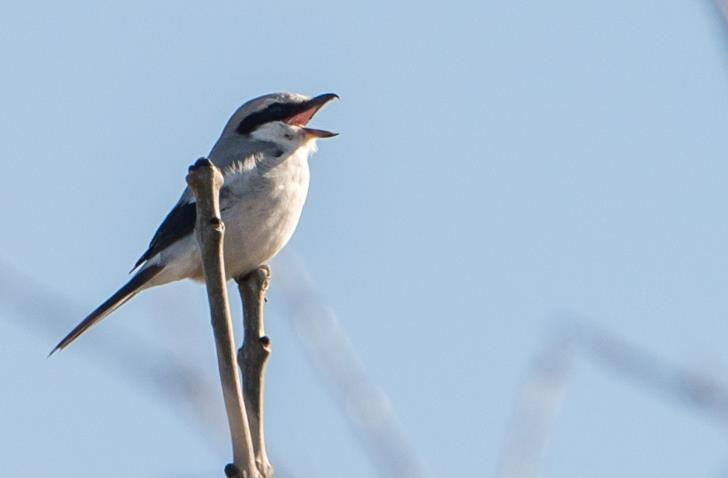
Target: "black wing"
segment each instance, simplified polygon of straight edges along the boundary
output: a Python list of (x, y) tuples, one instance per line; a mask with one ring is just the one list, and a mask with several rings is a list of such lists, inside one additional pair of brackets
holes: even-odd
[(147, 250), (136, 263), (132, 270), (137, 268), (143, 263), (153, 257), (158, 253), (178, 240), (186, 236), (194, 231), (196, 219), (196, 202), (189, 202), (187, 203), (177, 204), (171, 212), (165, 218), (153, 237)]

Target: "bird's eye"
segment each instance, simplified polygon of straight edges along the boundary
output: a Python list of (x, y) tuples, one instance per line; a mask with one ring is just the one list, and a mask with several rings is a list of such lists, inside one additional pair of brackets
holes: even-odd
[(279, 114), (283, 112), (283, 108), (281, 104), (277, 103), (270, 105), (266, 110), (267, 113), (274, 115)]
[(294, 139), (292, 138), (294, 137), (290, 134), (284, 134), (285, 139), (290, 140)]

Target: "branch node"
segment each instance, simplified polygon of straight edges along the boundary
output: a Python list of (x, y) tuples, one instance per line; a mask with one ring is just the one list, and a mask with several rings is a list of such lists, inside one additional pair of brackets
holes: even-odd
[(225, 474), (227, 478), (240, 478), (243, 476), (242, 475), (239, 470), (234, 464), (230, 463), (225, 466), (224, 471)]
[(247, 284), (245, 285), (253, 291), (257, 291), (263, 294), (269, 287), (271, 275), (271, 268), (267, 265), (263, 265), (244, 276), (238, 280), (238, 283), (243, 282)]
[(193, 171), (203, 167), (207, 167), (210, 168), (214, 167), (213, 163), (208, 159), (204, 157), (201, 157), (192, 165), (188, 168), (188, 172), (193, 172)]

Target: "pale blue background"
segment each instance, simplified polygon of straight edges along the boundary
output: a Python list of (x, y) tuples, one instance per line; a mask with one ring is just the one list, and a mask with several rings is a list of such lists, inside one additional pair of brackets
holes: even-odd
[[(209, 150), (230, 113), (245, 99), (272, 91), (336, 92), (343, 98), (323, 111), (312, 124), (341, 132), (339, 138), (319, 143), (308, 205), (291, 247), (302, 257), (322, 299), (335, 310), (370, 377), (388, 393), (407, 435), (433, 476), (492, 476), (528, 364), (553, 318), (564, 311), (586, 316), (668, 360), (726, 376), (728, 325), (728, 62), (725, 31), (708, 0), (381, 2), (141, 2), (4, 2), (0, 5), (0, 144), (2, 152), (2, 262), (38, 282), (38, 294), (55, 293), (75, 301), (54, 311), (0, 303), (0, 472), (1, 476), (114, 477), (217, 477), (230, 454), (224, 436), (215, 444), (170, 400), (144, 391), (152, 386), (110, 365), (100, 344), (115, 343), (115, 331), (124, 330), (187, 357), (214, 376), (215, 366), (203, 288), (184, 283), (142, 294), (64, 353), (47, 360), (45, 355), (68, 328), (119, 286), (182, 188), (187, 165)], [(691, 408), (582, 362), (573, 374), (545, 463), (545, 477), (719, 477), (728, 471), (725, 429)], [(275, 350), (269, 369), (268, 438), (282, 476), (362, 478), (376, 475), (347, 428), (339, 406), (325, 392), (283, 317), (274, 277), (267, 319)]]

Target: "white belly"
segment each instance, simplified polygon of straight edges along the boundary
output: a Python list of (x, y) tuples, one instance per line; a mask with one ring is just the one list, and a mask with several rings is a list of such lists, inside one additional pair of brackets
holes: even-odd
[(221, 214), (226, 227), (224, 247), (225, 265), (228, 278), (233, 278), (246, 273), (265, 263), (280, 251), (290, 239), (296, 228), (302, 212), (309, 186), (309, 170), (306, 157), (293, 157), (289, 158), (273, 170), (246, 180), (245, 188), (240, 197), (231, 200), (229, 207)]

